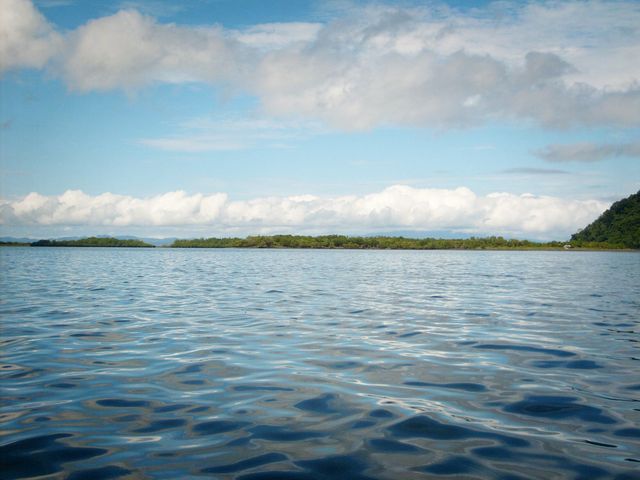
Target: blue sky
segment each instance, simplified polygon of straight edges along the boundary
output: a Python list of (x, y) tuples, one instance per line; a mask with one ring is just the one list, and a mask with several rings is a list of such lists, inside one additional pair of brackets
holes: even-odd
[(7, 40), (0, 47), (0, 217), (2, 234), (37, 237), (110, 233), (158, 236), (215, 236), (263, 233), (363, 233), (400, 231), (441, 232), (459, 236), (491, 234), (539, 239), (564, 238), (594, 219), (615, 200), (640, 190), (640, 5), (636, 2), (412, 2), (196, 1), (176, 3), (151, 0), (108, 2), (6, 0), (0, 4), (0, 31)]

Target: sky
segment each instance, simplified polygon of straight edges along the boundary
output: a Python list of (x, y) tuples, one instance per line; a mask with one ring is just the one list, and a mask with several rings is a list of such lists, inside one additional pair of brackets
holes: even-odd
[(492, 2), (488, 1), (210, 0), (163, 1), (159, 0), (0, 0), (0, 235), (43, 238), (101, 234), (180, 238), (261, 234), (373, 234), (408, 233), (459, 237), (497, 235), (538, 240), (563, 240), (598, 217), (611, 203), (640, 190), (640, 1)]

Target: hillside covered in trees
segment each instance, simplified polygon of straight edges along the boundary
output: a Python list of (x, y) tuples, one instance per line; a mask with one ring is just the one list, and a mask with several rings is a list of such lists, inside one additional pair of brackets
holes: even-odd
[(31, 244), (34, 247), (149, 247), (153, 248), (154, 246), (140, 240), (126, 239), (118, 239), (110, 237), (90, 237), (76, 240), (40, 240)]
[(640, 191), (635, 194), (616, 202), (596, 220), (586, 227), (572, 236), (571, 241), (572, 245), (579, 247), (587, 247), (605, 244), (611, 247), (640, 249)]

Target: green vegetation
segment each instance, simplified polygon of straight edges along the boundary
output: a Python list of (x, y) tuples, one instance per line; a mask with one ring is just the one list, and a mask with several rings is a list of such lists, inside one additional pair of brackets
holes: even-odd
[(551, 242), (541, 243), (522, 240), (506, 239), (502, 237), (495, 237), (460, 239), (437, 239), (433, 238), (415, 239), (400, 237), (379, 236), (375, 237), (355, 237), (340, 235), (310, 236), (284, 235), (272, 236), (250, 236), (244, 239), (238, 238), (215, 238), (184, 240), (176, 240), (170, 247), (175, 248), (290, 248), (347, 249), (412, 249), (416, 250), (437, 249), (537, 249), (562, 248), (565, 242)]
[(5, 246), (29, 246), (32, 244), (28, 243), (19, 242), (7, 241), (0, 241), (0, 247)]
[(151, 247), (155, 247), (152, 245), (139, 240), (124, 240), (108, 237), (89, 237), (77, 240), (40, 240), (31, 244), (34, 247)]
[(585, 228), (571, 236), (571, 244), (576, 247), (591, 248), (602, 248), (602, 244), (609, 248), (627, 248), (640, 249), (640, 191), (615, 203), (596, 220)]

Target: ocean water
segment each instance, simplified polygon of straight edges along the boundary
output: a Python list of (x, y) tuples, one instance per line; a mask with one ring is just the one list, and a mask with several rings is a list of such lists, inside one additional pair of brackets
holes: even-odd
[(322, 479), (525, 478), (640, 479), (640, 253), (569, 252), (214, 250), (39, 248), (1, 248), (1, 344), (0, 479), (34, 478), (103, 479), (119, 478)]

